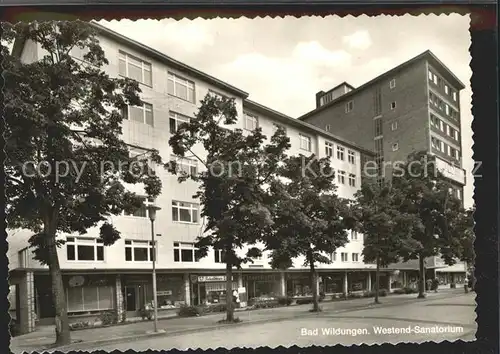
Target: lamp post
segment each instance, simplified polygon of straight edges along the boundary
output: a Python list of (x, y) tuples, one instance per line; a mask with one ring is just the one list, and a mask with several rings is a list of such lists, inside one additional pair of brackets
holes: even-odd
[(156, 211), (160, 210), (161, 208), (157, 206), (153, 205), (148, 205), (147, 210), (148, 208), (149, 218), (151, 222), (151, 229), (152, 251), (152, 266), (153, 288), (153, 295), (154, 317), (154, 332), (158, 332), (158, 311), (157, 295), (156, 272), (156, 250), (155, 239), (154, 226), (154, 222), (156, 218)]

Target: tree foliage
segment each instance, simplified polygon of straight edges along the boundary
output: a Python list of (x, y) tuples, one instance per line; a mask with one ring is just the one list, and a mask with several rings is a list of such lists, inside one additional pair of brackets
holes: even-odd
[[(144, 183), (146, 194), (155, 197), (161, 192), (161, 183), (149, 162), (162, 163), (157, 151), (151, 150), (145, 155), (136, 159), (130, 158), (128, 146), (122, 139), (122, 112), (127, 106), (140, 104), (138, 83), (129, 79), (111, 77), (102, 69), (108, 64), (93, 27), (88, 23), (74, 21), (70, 22), (55, 22), (3, 24), (3, 42), (7, 44), (18, 43), (37, 47), (38, 58), (32, 62), (22, 61), (20, 53), (10, 53), (3, 47), (5, 118), (6, 159), (5, 164), (6, 178), (5, 187), (7, 199), (6, 215), (9, 228), (30, 229), (34, 234), (29, 241), (38, 260), (48, 265), (51, 272), (56, 315), (57, 343), (69, 343), (69, 331), (64, 293), (56, 250), (65, 240), (56, 238), (64, 234), (85, 234), (89, 228), (100, 226), (100, 237), (105, 245), (111, 245), (120, 237), (120, 233), (108, 220), (109, 216), (136, 209), (142, 204), (142, 198), (126, 190), (126, 184)], [(79, 58), (74, 57), (75, 50), (86, 54)]]
[(354, 227), (354, 219), (350, 213), (349, 202), (336, 195), (335, 175), (328, 158), (319, 159), (314, 155), (309, 156), (299, 155), (286, 158), (278, 171), (280, 178), (273, 181), (271, 188), (275, 201), (272, 211), (274, 223), (266, 238), (266, 247), (271, 251), (271, 265), (275, 268), (288, 268), (293, 265), (293, 259), (302, 256), (306, 259), (304, 265), (310, 268), (313, 296), (314, 312), (319, 310), (318, 301), (316, 263), (330, 264), (330, 255), (338, 248), (344, 246), (348, 241), (347, 229)]
[[(223, 250), (226, 266), (228, 306), (227, 307), (227, 321), (233, 321), (233, 311), (230, 300), (233, 267), (240, 268), (243, 263), (253, 262), (252, 258), (262, 255), (258, 247), (250, 247), (244, 256), (238, 255), (238, 250), (249, 245), (255, 245), (273, 222), (270, 211), (271, 198), (267, 187), (275, 177), (277, 167), (290, 145), (284, 131), (280, 129), (265, 143), (266, 138), (260, 127), (251, 132), (246, 132), (236, 127), (238, 116), (234, 100), (209, 94), (201, 101), (201, 106), (195, 118), (188, 123), (183, 123), (169, 141), (174, 154), (182, 158), (195, 158), (204, 168), (195, 174), (186, 174), (179, 171), (177, 161), (169, 162), (170, 171), (179, 175), (181, 182), (190, 179), (199, 183), (199, 189), (194, 198), (198, 199), (202, 206), (201, 216), (205, 219), (206, 224), (196, 243), (198, 257), (206, 256), (210, 248)], [(198, 152), (202, 146), (205, 156)]]

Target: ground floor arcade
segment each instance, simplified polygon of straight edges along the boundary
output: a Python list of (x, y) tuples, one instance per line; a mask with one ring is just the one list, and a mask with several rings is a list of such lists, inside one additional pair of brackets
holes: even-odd
[[(86, 318), (94, 318), (105, 311), (115, 311), (120, 317), (124, 315), (128, 318), (140, 316), (140, 310), (153, 301), (152, 273), (143, 272), (117, 271), (104, 273), (99, 271), (77, 272), (66, 271), (63, 275), (68, 313), (72, 321), (78, 322)], [(159, 311), (174, 311), (182, 305), (218, 304), (226, 302), (226, 276), (224, 271), (193, 270), (175, 271), (159, 270), (157, 274), (157, 298)], [(50, 278), (48, 272), (26, 271), (13, 272), (10, 277), (11, 291), (11, 316), (15, 318), (21, 333), (27, 333), (35, 330), (37, 324), (48, 324), (53, 322), (55, 310), (53, 304)], [(298, 298), (312, 295), (312, 281), (307, 270), (274, 271), (270, 270), (254, 271), (234, 271), (232, 285), (233, 293), (231, 297), (237, 297), (242, 307), (252, 298), (269, 298), (287, 296)], [(319, 294), (331, 295), (373, 290), (375, 286), (375, 271), (370, 269), (361, 270), (319, 270), (316, 285)], [(380, 288), (390, 291), (415, 284), (418, 278), (418, 270), (392, 271), (383, 270), (380, 274)], [(437, 276), (435, 270), (427, 270), (426, 278)], [(453, 274), (456, 283), (466, 275)], [(450, 277), (448, 273), (440, 272), (439, 277)]]

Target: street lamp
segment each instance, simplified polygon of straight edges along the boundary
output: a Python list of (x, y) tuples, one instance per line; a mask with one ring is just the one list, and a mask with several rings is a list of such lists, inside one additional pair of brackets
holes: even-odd
[(151, 223), (151, 229), (152, 251), (152, 266), (153, 288), (153, 295), (154, 317), (154, 332), (158, 332), (158, 310), (157, 295), (156, 272), (156, 250), (155, 239), (154, 226), (154, 222), (156, 218), (156, 211), (160, 210), (161, 208), (155, 205), (147, 205), (149, 216)]

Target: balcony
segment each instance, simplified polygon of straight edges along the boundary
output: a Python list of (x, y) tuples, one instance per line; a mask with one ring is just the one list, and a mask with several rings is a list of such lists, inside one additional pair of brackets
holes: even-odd
[(453, 165), (437, 156), (435, 158), (436, 168), (442, 173), (444, 177), (462, 185), (466, 185), (465, 174), (465, 170), (462, 168)]

